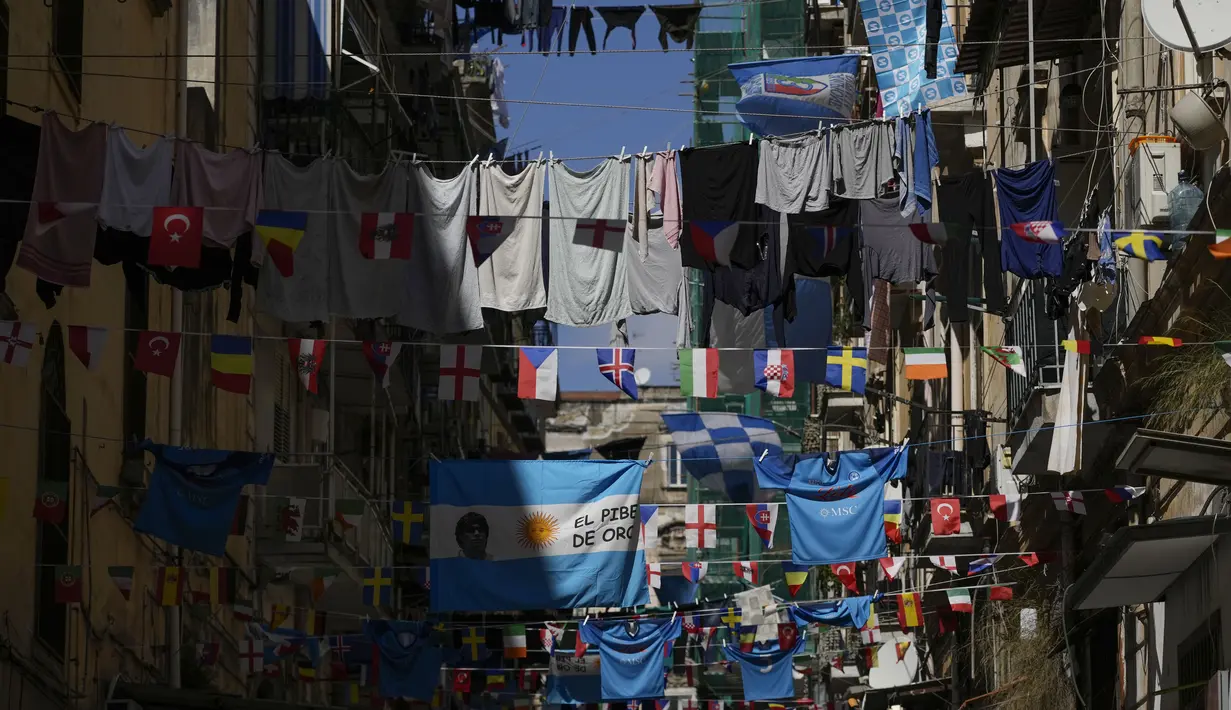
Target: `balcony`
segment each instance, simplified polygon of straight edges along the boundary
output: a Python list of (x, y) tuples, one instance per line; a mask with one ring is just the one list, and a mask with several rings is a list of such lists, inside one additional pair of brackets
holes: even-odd
[(1012, 433), (1009, 442), (1014, 452), (1013, 471), (1019, 475), (1045, 472), (1052, 439), (1050, 426), (1054, 424), (1065, 353), (1060, 342), (1068, 336), (1060, 322), (1049, 319), (1045, 310), (1047, 298), (1045, 282), (1039, 280), (1022, 282), (1014, 296), (1015, 307), (1010, 305), (1010, 314), (1006, 319), (1006, 345), (1021, 345), (1026, 378), (1005, 368), (1007, 400), (1006, 412)]
[[(361, 615), (372, 611), (361, 605), (363, 570), (368, 567), (387, 567), (393, 565), (392, 536), (385, 519), (385, 506), (374, 502), (372, 494), (341, 461), (334, 459), (328, 464), (284, 464), (275, 466), (263, 497), (259, 498), (256, 521), (257, 555), (263, 565), (276, 570), (289, 570), (292, 581), (306, 585), (314, 578), (316, 568), (337, 568), (340, 574), (316, 605), (318, 611)], [(280, 524), (280, 513), (288, 498), (302, 498), (304, 502), (300, 540), (290, 540)], [(364, 513), (357, 526), (351, 527), (342, 524), (337, 514), (339, 501), (363, 501)]]

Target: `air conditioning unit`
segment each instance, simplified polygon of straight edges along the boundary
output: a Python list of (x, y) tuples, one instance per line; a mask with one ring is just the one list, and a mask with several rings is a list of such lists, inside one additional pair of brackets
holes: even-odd
[(1180, 144), (1176, 142), (1148, 142), (1142, 141), (1133, 147), (1130, 159), (1130, 176), (1126, 188), (1126, 196), (1130, 217), (1130, 228), (1169, 224), (1170, 216), (1169, 193), (1178, 183), (1181, 153)]

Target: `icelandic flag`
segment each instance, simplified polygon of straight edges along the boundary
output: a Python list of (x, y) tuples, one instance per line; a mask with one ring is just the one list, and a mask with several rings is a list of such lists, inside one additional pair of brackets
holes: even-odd
[(765, 419), (738, 414), (721, 412), (662, 413), (663, 421), (671, 435), (685, 470), (709, 490), (724, 491), (732, 502), (748, 504), (764, 500), (772, 494), (762, 492), (758, 484), (753, 462), (763, 454), (774, 458), (782, 453), (782, 443), (772, 422)]
[(482, 216), (468, 216), (466, 224), (466, 229), (475, 265), (478, 266), (491, 257), (512, 232), (518, 219), (514, 217)]
[(778, 504), (774, 503), (767, 504), (750, 504), (746, 506), (746, 514), (755, 531), (767, 548), (773, 548), (773, 538), (778, 515)]
[(740, 234), (740, 222), (727, 221), (692, 220), (689, 224), (688, 237), (681, 242), (681, 257), (683, 266), (706, 269), (712, 269), (714, 265), (730, 266), (730, 255)]
[(635, 350), (627, 348), (596, 349), (599, 371), (602, 375), (635, 400), (638, 398), (638, 389), (635, 377)]
[(431, 463), (430, 610), (434, 612), (641, 606), (649, 603), (644, 552), (640, 548), (639, 496), (645, 464), (638, 461), (585, 460), (529, 461), (464, 460)]
[(385, 341), (363, 341), (362, 348), (364, 355), (377, 378), (381, 380), (382, 386), (387, 388), (389, 384), (389, 372), (395, 361), (401, 347), (400, 343)]
[(243, 487), (248, 484), (267, 485), (274, 460), (271, 454), (163, 446), (146, 440), (140, 447), (154, 455), (155, 465), (146, 497), (134, 523), (135, 529), (175, 545), (217, 556), (223, 555)]
[(522, 399), (533, 399), (555, 401), (557, 394), (558, 353), (556, 348), (541, 348), (521, 347), (519, 351), (518, 384), (518, 397)]
[(754, 350), (754, 357), (755, 387), (777, 397), (791, 398), (794, 394), (795, 371), (793, 350), (770, 349), (768, 350)]

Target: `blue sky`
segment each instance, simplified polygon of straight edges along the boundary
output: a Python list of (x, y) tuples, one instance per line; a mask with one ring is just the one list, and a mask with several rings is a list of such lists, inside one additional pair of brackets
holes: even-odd
[[(568, 56), (566, 21), (564, 54), (498, 55), (505, 65), (505, 94), (508, 98), (637, 106), (657, 106), (692, 109), (690, 90), (691, 52), (587, 53), (584, 32), (579, 33), (577, 55)], [(627, 153), (640, 152), (647, 144), (650, 150), (664, 150), (669, 141), (674, 149), (691, 141), (693, 114), (519, 104), (509, 104), (510, 128), (498, 129), (498, 138), (510, 137), (510, 151), (532, 148), (561, 157), (618, 154), (623, 146)], [(585, 350), (561, 350), (560, 387), (565, 391), (614, 389), (598, 372), (595, 353)], [(629, 323), (630, 345), (674, 347), (675, 316), (635, 316)], [(651, 383), (669, 385), (676, 381), (673, 366), (676, 359), (674, 350), (646, 351), (637, 352), (636, 366), (651, 369)], [(609, 326), (584, 329), (559, 328), (558, 344), (603, 347), (609, 344)], [(659, 25), (654, 13), (647, 9), (637, 24), (637, 49), (661, 49), (658, 37)], [(626, 29), (615, 29), (608, 40), (607, 49), (630, 49), (631, 39)], [(505, 51), (525, 51), (518, 36), (505, 37)], [(600, 51), (606, 26), (595, 12), (594, 27)], [(595, 164), (571, 162), (573, 169), (584, 169)], [(617, 2), (597, 2), (595, 6), (621, 5)], [(479, 48), (492, 48), (486, 38)]]

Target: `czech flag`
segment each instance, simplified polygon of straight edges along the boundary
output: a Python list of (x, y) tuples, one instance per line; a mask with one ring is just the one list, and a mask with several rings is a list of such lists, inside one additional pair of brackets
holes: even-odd
[(773, 539), (778, 513), (778, 504), (751, 504), (746, 506), (746, 513), (751, 524), (766, 548), (773, 548)]
[(249, 394), (253, 368), (253, 359), (252, 340), (248, 337), (216, 335), (211, 337), (211, 381), (216, 388), (239, 394)]
[(730, 266), (730, 255), (739, 235), (740, 223), (731, 221), (716, 221), (694, 220), (689, 222), (688, 239), (683, 240), (681, 246), (681, 255), (683, 266), (710, 269), (715, 265)]
[(518, 397), (522, 399), (533, 399), (555, 401), (557, 396), (558, 362), (558, 353), (556, 348), (538, 348), (524, 347), (519, 349), (518, 390)]

